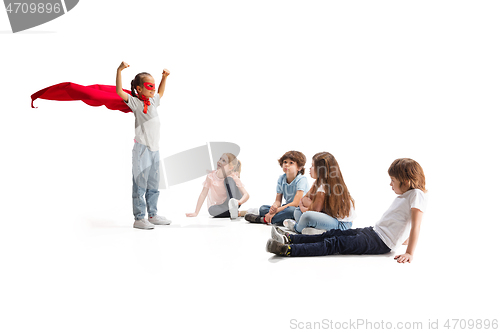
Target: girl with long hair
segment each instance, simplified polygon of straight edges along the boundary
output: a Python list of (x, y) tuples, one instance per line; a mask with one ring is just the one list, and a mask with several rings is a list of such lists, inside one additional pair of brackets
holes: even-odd
[(294, 213), (295, 220), (289, 219), (284, 221), (284, 225), (289, 229), (298, 233), (311, 234), (321, 233), (333, 229), (338, 229), (345, 230), (352, 227), (352, 223), (355, 217), (354, 202), (349, 192), (345, 183), (337, 161), (333, 155), (327, 152), (320, 152), (313, 156), (310, 174), (315, 181), (310, 190), (302, 199)]

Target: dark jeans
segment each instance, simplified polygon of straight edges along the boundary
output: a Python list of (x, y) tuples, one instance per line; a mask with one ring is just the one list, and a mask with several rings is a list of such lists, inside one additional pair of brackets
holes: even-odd
[(227, 196), (226, 200), (222, 204), (209, 207), (209, 214), (215, 218), (225, 218), (230, 217), (229, 209), (228, 205), (230, 198), (234, 198), (238, 200), (243, 196), (237, 187), (235, 181), (230, 177), (226, 177), (225, 180), (226, 190)]
[(303, 234), (290, 235), (292, 243), (290, 256), (320, 256), (336, 254), (382, 254), (390, 252), (391, 250), (374, 231), (372, 227), (343, 230), (333, 229), (319, 235), (301, 235)]
[[(283, 225), (283, 221), (286, 219), (293, 219), (294, 217), (294, 212), (297, 207), (293, 206), (289, 206), (282, 211), (274, 215), (271, 222), (274, 225)], [(262, 218), (263, 217), (269, 212), (271, 206), (265, 205), (264, 205), (259, 208), (259, 214)]]

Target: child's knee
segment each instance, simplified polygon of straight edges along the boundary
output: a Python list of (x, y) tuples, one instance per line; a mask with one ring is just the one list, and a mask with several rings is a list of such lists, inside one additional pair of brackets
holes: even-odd
[(261, 206), (259, 209), (259, 213), (261, 217), (266, 215), (269, 211), (270, 210), (270, 206)]

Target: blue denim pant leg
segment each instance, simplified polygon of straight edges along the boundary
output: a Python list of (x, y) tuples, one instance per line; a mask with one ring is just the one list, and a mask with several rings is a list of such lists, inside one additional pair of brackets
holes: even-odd
[(302, 212), (300, 209), (300, 207), (297, 207), (294, 211), (294, 219), (295, 221), (299, 221), (303, 213)]
[(320, 256), (336, 254), (383, 254), (391, 251), (375, 232), (371, 226), (364, 228), (350, 229), (346, 230), (332, 229), (320, 235), (290, 235), (292, 242), (290, 256)]
[(132, 191), (133, 211), (134, 218), (137, 220), (142, 219), (145, 217), (146, 211), (146, 206), (145, 201), (143, 197), (145, 193), (145, 189), (144, 188), (137, 185), (136, 181), (136, 177), (133, 176), (133, 187)]
[(345, 230), (352, 228), (352, 222), (340, 222), (335, 218), (331, 216), (321, 212), (311, 211), (305, 211), (300, 218), (295, 226), (295, 232), (301, 233), (304, 228), (308, 227), (326, 230), (337, 229)]
[(264, 205), (259, 208), (259, 213), (260, 217), (264, 217), (268, 212), (269, 214), (270, 207), (272, 207), (268, 205)]
[(160, 162), (159, 151), (154, 151), (156, 152), (151, 152), (152, 165), (149, 171), (148, 181), (145, 194), (145, 198), (149, 217), (153, 217), (157, 215), (157, 205), (160, 192), (158, 191), (160, 180)]
[(294, 217), (295, 206), (289, 206), (282, 211), (274, 215), (271, 221), (272, 225), (278, 225), (282, 226), (285, 219), (293, 219)]
[(150, 151), (146, 146), (136, 142), (133, 149), (132, 155), (133, 187), (132, 191), (133, 205), (133, 213), (135, 219), (141, 219), (145, 217), (147, 208), (150, 216), (155, 216), (157, 211), (157, 203), (159, 195), (159, 191), (158, 190), (160, 177), (159, 166), (159, 151)]
[[(274, 215), (271, 222), (274, 225), (281, 225), (282, 227), (284, 219), (293, 219), (294, 217), (294, 212), (296, 207), (292, 206), (289, 206), (282, 211)], [(271, 206), (265, 205), (264, 205), (259, 208), (259, 214), (262, 218), (263, 217), (269, 212)]]

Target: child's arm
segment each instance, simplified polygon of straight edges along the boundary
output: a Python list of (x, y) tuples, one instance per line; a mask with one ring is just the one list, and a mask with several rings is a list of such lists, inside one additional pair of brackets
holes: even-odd
[(311, 201), (311, 193), (313, 189), (313, 187), (311, 187), (307, 194), (303, 196), (301, 200), (300, 199), (298, 208), (299, 207), (302, 213), (303, 213), (310, 209), (309, 208)]
[(186, 213), (186, 216), (189, 217), (196, 217), (198, 214), (203, 204), (208, 193), (209, 189), (208, 187), (204, 187), (198, 199), (196, 208), (195, 213)]
[(409, 236), (407, 249), (405, 254), (397, 255), (393, 258), (399, 263), (403, 263), (407, 262), (410, 263), (413, 259), (413, 254), (416, 247), (420, 230), (420, 227), (423, 215), (423, 212), (416, 208), (411, 208), (411, 225), (410, 236)]
[(280, 212), (287, 208), (287, 207), (292, 206), (296, 207), (299, 206), (299, 203), (304, 195), (304, 191), (300, 190), (298, 190), (295, 195), (294, 198), (294, 200), (290, 203), (277, 208), (276, 213)]
[(163, 69), (162, 76), (162, 78), (160, 84), (158, 88), (158, 94), (160, 95), (160, 99), (163, 95), (165, 90), (165, 82), (168, 75), (170, 75), (170, 71), (168, 69)]
[(126, 102), (128, 102), (128, 95), (127, 93), (123, 91), (122, 84), (121, 71), (129, 66), (127, 63), (123, 62), (122, 62), (118, 68), (117, 70), (116, 79), (116, 93)]
[(271, 207), (270, 208), (269, 213), (272, 215), (276, 214), (277, 212), (278, 207), (280, 207), (282, 202), (282, 198), (283, 194), (281, 193), (277, 193), (275, 201)]
[(239, 189), (242, 194), (243, 194), (242, 198), (238, 200), (238, 205), (241, 205), (247, 201), (250, 197), (248, 193), (244, 187), (240, 187)]
[(315, 198), (314, 204), (309, 207), (308, 210), (311, 211), (321, 212), (323, 209), (324, 208), (325, 194), (324, 192), (317, 192)]

